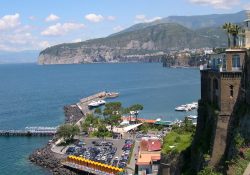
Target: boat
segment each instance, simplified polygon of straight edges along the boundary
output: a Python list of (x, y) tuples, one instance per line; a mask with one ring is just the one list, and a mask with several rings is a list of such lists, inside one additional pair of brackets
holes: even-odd
[(187, 117), (187, 118), (192, 119), (197, 119), (197, 116), (195, 115), (190, 115), (188, 116)]
[(175, 110), (176, 111), (188, 111), (188, 109), (187, 108), (183, 106), (178, 106), (180, 107), (176, 107)]
[(197, 102), (193, 102), (191, 103), (179, 106), (174, 109), (177, 111), (190, 111), (198, 108), (198, 103)]
[(106, 92), (106, 97), (109, 98), (114, 98), (119, 96), (119, 93), (117, 92)]
[(96, 107), (106, 104), (106, 101), (102, 100), (97, 100), (99, 101), (93, 101), (87, 105), (90, 107)]

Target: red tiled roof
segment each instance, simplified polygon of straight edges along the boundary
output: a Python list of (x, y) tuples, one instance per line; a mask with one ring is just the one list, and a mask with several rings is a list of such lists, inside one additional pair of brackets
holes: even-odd
[(142, 140), (140, 146), (142, 151), (157, 151), (161, 150), (161, 141), (157, 139), (150, 139), (146, 140)]
[(148, 142), (148, 151), (156, 151), (161, 150), (161, 141), (159, 140), (154, 139), (154, 140), (149, 139)]

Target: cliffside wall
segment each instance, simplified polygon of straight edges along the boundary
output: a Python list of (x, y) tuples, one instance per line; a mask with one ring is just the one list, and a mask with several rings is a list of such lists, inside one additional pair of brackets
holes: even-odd
[[(237, 157), (243, 156), (244, 160), (244, 153), (240, 150), (250, 149), (250, 76), (250, 49), (246, 55), (239, 87), (237, 98), (231, 102), (227, 101), (229, 103), (223, 112), (219, 110), (218, 106), (208, 100), (209, 94), (205, 92), (208, 88), (207, 81), (202, 81), (201, 83), (204, 88), (204, 92), (201, 94), (205, 96), (199, 102), (198, 115), (196, 131), (191, 147), (172, 160), (167, 157), (162, 159), (162, 169), (170, 175), (180, 175), (180, 169), (182, 173), (195, 175), (206, 166), (215, 167), (216, 170), (228, 175), (235, 175), (235, 171), (228, 162), (235, 162), (233, 160)], [(231, 112), (229, 113), (225, 112), (230, 109), (231, 107)], [(203, 79), (207, 79), (206, 75), (205, 73)], [(227, 102), (223, 102), (222, 105), (223, 106)], [(186, 154), (190, 156), (182, 156)], [(225, 92), (226, 88), (222, 91)]]

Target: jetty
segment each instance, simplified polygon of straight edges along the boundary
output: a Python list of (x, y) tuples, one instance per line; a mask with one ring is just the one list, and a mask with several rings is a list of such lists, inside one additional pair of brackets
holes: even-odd
[(109, 92), (103, 91), (90, 96), (80, 99), (80, 101), (79, 102), (75, 104), (69, 105), (64, 106), (65, 119), (65, 123), (73, 123), (79, 125), (80, 125), (80, 123), (84, 121), (86, 115), (92, 112), (88, 105), (93, 101), (103, 100), (105, 99), (118, 97), (119, 95), (119, 93), (115, 92)]
[(114, 98), (119, 96), (119, 93), (115, 92), (109, 92), (103, 91), (98, 93), (85, 98), (80, 99), (80, 100), (81, 101), (76, 104), (81, 111), (85, 114), (90, 112), (90, 110), (88, 106), (89, 103), (93, 101), (103, 100), (109, 98)]
[(26, 127), (25, 129), (21, 129), (13, 130), (15, 129), (7, 130), (0, 130), (0, 136), (54, 136), (56, 134), (57, 128), (58, 127)]

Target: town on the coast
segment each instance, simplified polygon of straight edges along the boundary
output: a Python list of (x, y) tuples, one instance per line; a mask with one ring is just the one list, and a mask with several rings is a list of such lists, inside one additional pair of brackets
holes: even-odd
[[(122, 94), (111, 92), (101, 92), (92, 96), (82, 99), (78, 103), (64, 107), (66, 117), (65, 124), (58, 127), (55, 136), (44, 149), (38, 150), (30, 156), (30, 160), (35, 163), (51, 169), (56, 174), (98, 174), (137, 174), (141, 175), (152, 174), (172, 175), (177, 174), (197, 174), (201, 175), (210, 174), (242, 174), (246, 175), (250, 173), (247, 167), (250, 160), (250, 154), (248, 129), (249, 107), (249, 83), (250, 79), (249, 70), (250, 53), (248, 49), (250, 48), (250, 13), (247, 13), (247, 17), (242, 25), (226, 23), (222, 27), (228, 35), (228, 48), (222, 49), (214, 49), (206, 53), (206, 57), (200, 66), (201, 80), (201, 99), (197, 102), (193, 102), (177, 106), (174, 110), (183, 112), (183, 120), (165, 121), (161, 118), (155, 119), (147, 119), (140, 117), (140, 113), (143, 109), (143, 105), (135, 104), (128, 107), (123, 107), (121, 102), (115, 101), (107, 102), (108, 98), (115, 98)], [(197, 110), (198, 117), (194, 115), (187, 115), (188, 111)], [(52, 164), (54, 160), (59, 164)]]
[(76, 175), (80, 174), (101, 175), (243, 175), (250, 175), (250, 11), (246, 12), (246, 20), (240, 24), (226, 23), (222, 27), (228, 37), (228, 46), (224, 48), (205, 48), (201, 51), (200, 49), (185, 49), (181, 51), (172, 51), (162, 59), (165, 67), (174, 68), (183, 68), (186, 64), (173, 64), (174, 57), (191, 57), (192, 53), (199, 54), (192, 65), (200, 68), (201, 90), (201, 98), (194, 101), (188, 101), (173, 108), (172, 110), (180, 113), (184, 118), (176, 120), (167, 120), (163, 118), (149, 118), (143, 117), (144, 105), (135, 103), (125, 107), (119, 97), (124, 94), (117, 92), (109, 92), (105, 91), (96, 93), (84, 98), (73, 104), (64, 106), (65, 123), (57, 127), (28, 127), (23, 130), (0, 130), (0, 136), (8, 137), (13, 136), (50, 136), (51, 140), (42, 148), (36, 150), (29, 156), (29, 160), (33, 163), (47, 169), (52, 173), (58, 175)]

